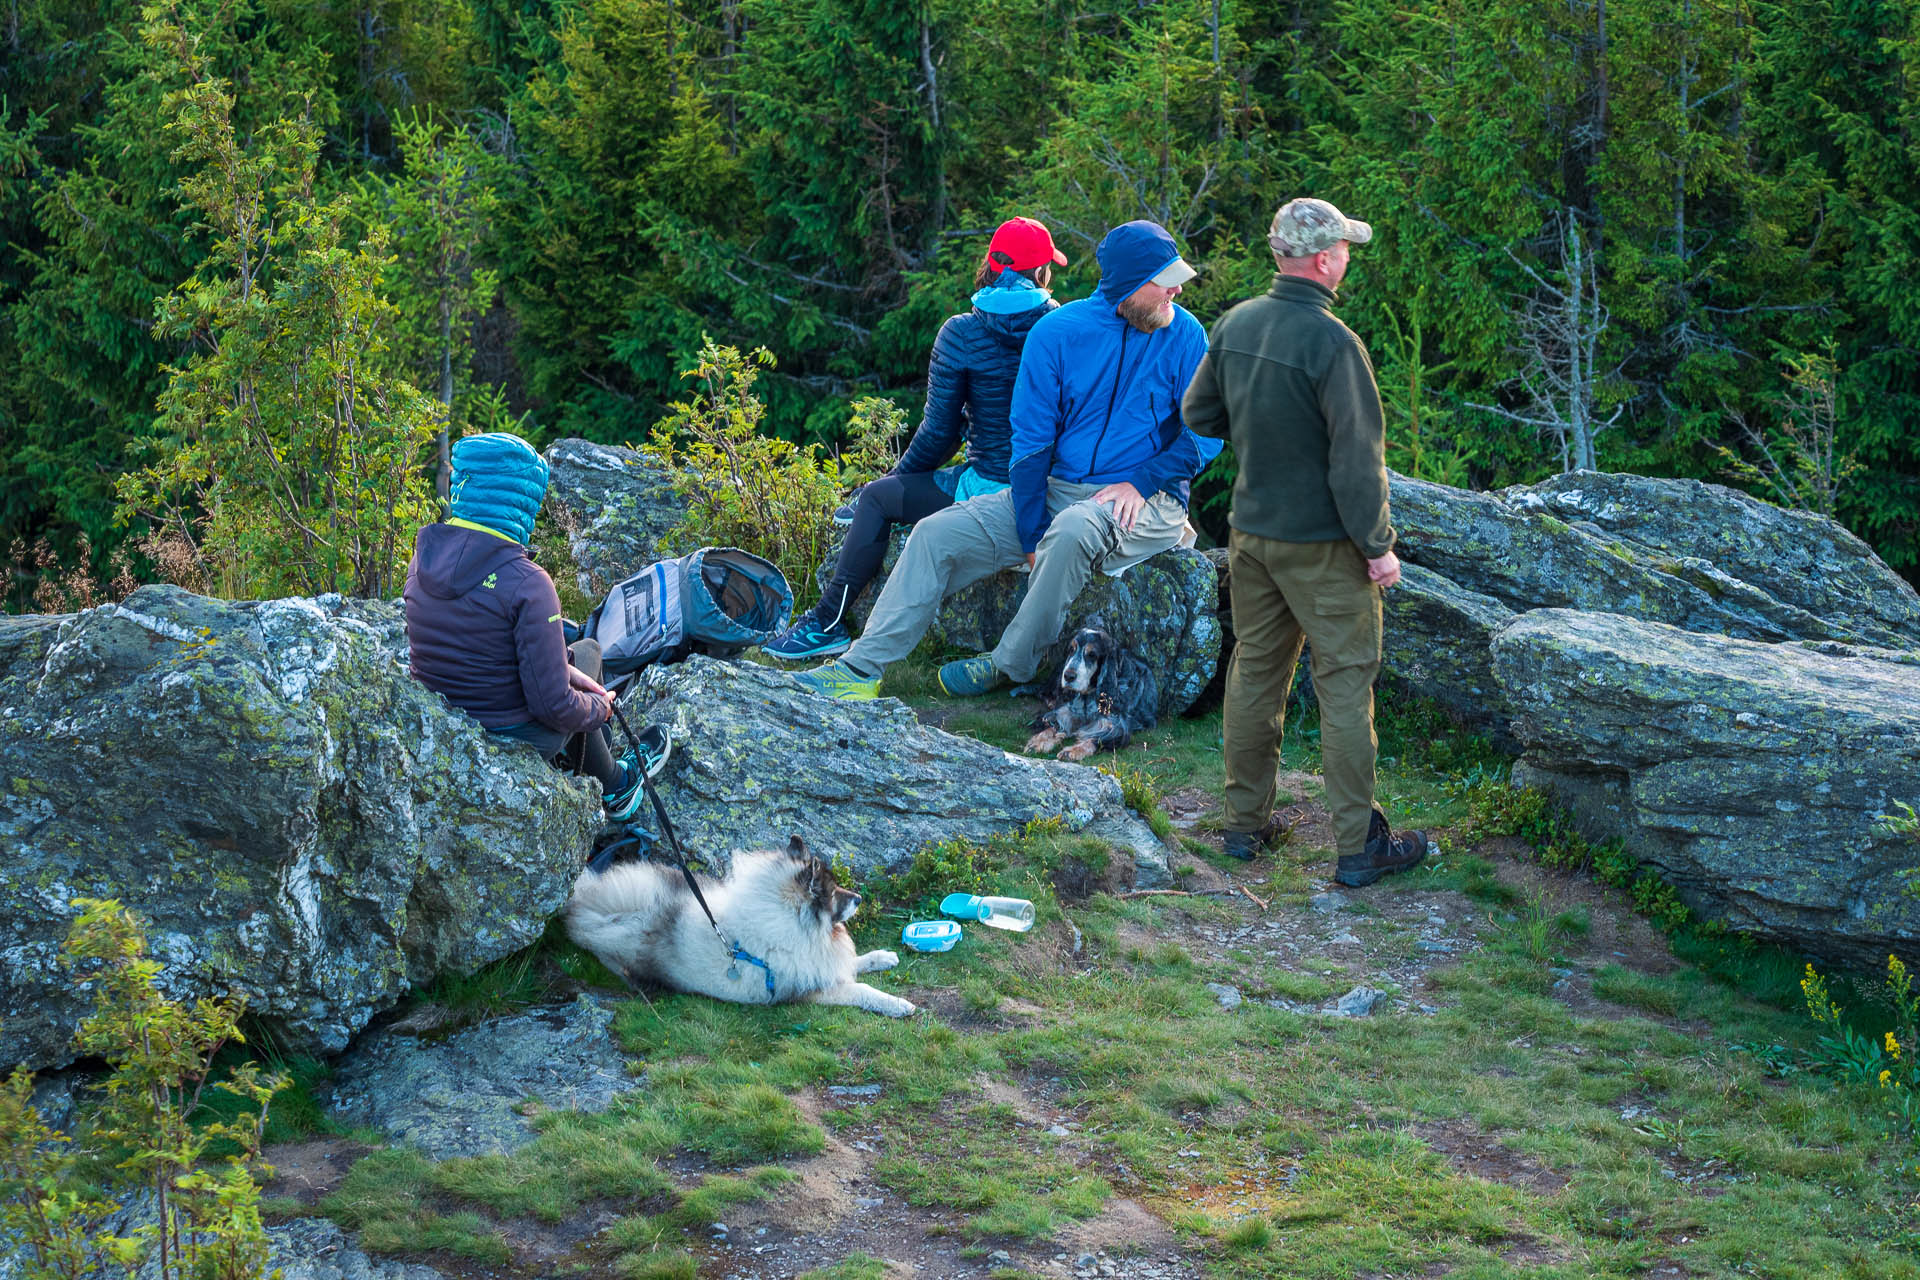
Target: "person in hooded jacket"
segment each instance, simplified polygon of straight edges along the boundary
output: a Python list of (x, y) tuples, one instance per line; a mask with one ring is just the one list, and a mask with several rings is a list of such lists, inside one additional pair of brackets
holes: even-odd
[[(773, 658), (794, 661), (842, 653), (853, 643), (846, 621), (852, 606), (879, 571), (896, 524), (913, 524), (954, 504), (1007, 488), (1011, 445), (1009, 410), (1023, 346), (1038, 319), (1057, 308), (1048, 290), (1054, 266), (1068, 265), (1045, 226), (1032, 218), (1015, 217), (997, 227), (975, 276), (971, 311), (949, 317), (936, 336), (929, 361), (927, 397), (922, 422), (900, 460), (887, 475), (862, 487), (851, 506), (849, 526), (831, 577), (817, 604), (762, 650)], [(968, 450), (964, 465), (945, 466), (964, 439)]]
[(1010, 681), (1031, 681), (1046, 650), (1059, 635), (1069, 606), (1096, 568), (1113, 573), (1190, 537), (1186, 506), (1191, 478), (1222, 446), (1188, 432), (1179, 411), (1182, 394), (1206, 351), (1206, 331), (1175, 299), (1193, 274), (1168, 231), (1144, 219), (1113, 228), (1095, 249), (1102, 279), (1094, 295), (1052, 310), (1034, 325), (1022, 356), (1009, 413), (1013, 445), (1008, 488), (945, 509), (917, 524), (861, 635), (839, 661), (799, 674), (802, 684), (827, 696), (851, 700), (875, 698), (884, 667), (912, 652), (946, 596), (1003, 569), (1025, 566), (1032, 572), (1027, 593), (992, 653), (949, 663), (939, 671), (939, 686), (951, 696), (979, 695)]
[(528, 443), (509, 432), (462, 437), (451, 451), (450, 519), (419, 530), (403, 593), (411, 675), (497, 735), (533, 744), (550, 762), (569, 755), (600, 781), (608, 814), (617, 821), (632, 817), (642, 802), (644, 777), (657, 773), (671, 748), (663, 729), (650, 725), (639, 734), (641, 749), (614, 760), (606, 727), (613, 714), (612, 695), (599, 683), (600, 649), (590, 638), (566, 645), (557, 591), (550, 576), (533, 561), (528, 546), (548, 481), (549, 467)]

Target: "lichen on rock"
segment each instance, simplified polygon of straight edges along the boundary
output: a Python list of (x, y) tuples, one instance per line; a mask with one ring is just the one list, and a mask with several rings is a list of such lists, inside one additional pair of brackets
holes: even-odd
[(661, 781), (662, 800), (686, 848), (722, 870), (739, 851), (783, 847), (794, 833), (822, 856), (843, 861), (862, 877), (875, 870), (899, 871), (922, 846), (958, 837), (982, 841), (1037, 819), (1060, 818), (1070, 830), (1105, 840), (1133, 858), (1136, 882), (1146, 888), (1169, 882), (1168, 850), (1141, 818), (1127, 809), (1115, 778), (1086, 766), (1014, 755), (987, 744), (922, 725), (908, 708), (890, 697), (860, 704), (835, 701), (810, 693), (785, 671), (694, 656), (683, 663), (646, 669), (630, 704), (629, 719), (659, 722), (671, 731), (676, 747)]
[(0, 776), (28, 782), (0, 793), (0, 1062), (62, 1063), (85, 1002), (56, 961), (78, 896), (119, 898), (143, 917), (169, 993), (180, 998), (237, 990), (288, 1049), (332, 1052), (409, 990), (443, 972), (465, 972), (532, 943), (564, 900), (599, 817), (597, 788), (555, 773), (531, 749), (494, 738), (407, 675), (401, 614), (394, 604), (337, 597), (230, 603), (154, 585), (118, 604), (60, 617), (0, 618), (0, 715), (15, 725), (0, 742)]

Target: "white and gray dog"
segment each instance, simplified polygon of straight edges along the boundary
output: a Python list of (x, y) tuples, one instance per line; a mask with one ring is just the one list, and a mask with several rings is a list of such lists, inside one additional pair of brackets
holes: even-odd
[(892, 968), (899, 962), (894, 951), (879, 950), (858, 954), (845, 924), (859, 906), (860, 896), (838, 885), (829, 866), (795, 835), (785, 851), (750, 852), (737, 856), (726, 879), (699, 878), (702, 891), (731, 947), (717, 936), (678, 868), (642, 862), (617, 864), (602, 873), (584, 872), (577, 881), (566, 911), (568, 936), (633, 985), (651, 984), (728, 1001), (757, 1004), (796, 1001), (853, 1006), (898, 1018), (915, 1013), (915, 1004), (856, 980), (856, 975)]
[(1030, 726), (1036, 730), (1024, 748), (1030, 753), (1053, 751), (1070, 738), (1075, 740), (1059, 753), (1061, 759), (1081, 760), (1100, 750), (1117, 750), (1127, 745), (1134, 733), (1157, 724), (1158, 681), (1150, 665), (1116, 641), (1097, 618), (1074, 634), (1064, 665), (1044, 697), (1050, 706)]

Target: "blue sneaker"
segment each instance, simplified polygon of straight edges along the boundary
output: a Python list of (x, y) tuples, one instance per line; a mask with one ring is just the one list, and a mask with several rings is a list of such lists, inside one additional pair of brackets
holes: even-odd
[(849, 650), (853, 639), (843, 623), (838, 621), (823, 627), (811, 612), (796, 621), (778, 636), (761, 648), (765, 654), (781, 661), (796, 661), (839, 654)]
[(845, 528), (850, 526), (853, 520), (861, 490), (857, 488), (849, 494), (846, 502), (835, 510), (832, 516), (834, 526)]
[(796, 681), (814, 693), (837, 700), (850, 701), (874, 700), (878, 695), (880, 678), (861, 676), (843, 663), (836, 661), (795, 675)]
[(994, 664), (990, 655), (982, 655), (974, 658), (958, 660), (943, 665), (938, 672), (938, 683), (943, 692), (952, 697), (969, 697), (983, 695), (1007, 683), (1007, 678)]
[(636, 734), (640, 749), (638, 754), (632, 750), (623, 753), (618, 762), (622, 772), (622, 784), (604, 798), (604, 805), (609, 819), (622, 823), (633, 817), (639, 810), (645, 798), (645, 781), (658, 776), (671, 754), (671, 738), (660, 725), (648, 725)]

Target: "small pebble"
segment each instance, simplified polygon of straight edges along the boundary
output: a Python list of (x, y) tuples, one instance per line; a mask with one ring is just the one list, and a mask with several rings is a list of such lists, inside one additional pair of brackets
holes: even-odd
[(1070, 1131), (1063, 1125), (1055, 1124), (1049, 1128), (1047, 1132), (1052, 1136), (1059, 1137), (1063, 1137), (1070, 1136)]

